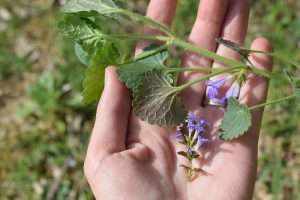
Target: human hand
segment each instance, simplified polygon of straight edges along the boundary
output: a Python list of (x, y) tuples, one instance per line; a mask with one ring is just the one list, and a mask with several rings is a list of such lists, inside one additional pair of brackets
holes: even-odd
[[(224, 141), (217, 138), (217, 130), (225, 109), (211, 106), (201, 106), (206, 89), (204, 84), (195, 85), (185, 91), (182, 95), (186, 108), (197, 113), (212, 124), (206, 135), (210, 140), (202, 149), (205, 158), (194, 164), (207, 172), (207, 175), (200, 175), (191, 182), (187, 182), (185, 169), (178, 167), (186, 162), (183, 157), (177, 157), (176, 152), (185, 148), (174, 139), (175, 129), (168, 129), (150, 125), (139, 120), (131, 114), (131, 94), (119, 81), (114, 68), (107, 68), (106, 73), (105, 88), (98, 107), (97, 116), (85, 162), (85, 173), (96, 199), (188, 199), (228, 199), (233, 200), (238, 199), (251, 199), (256, 175), (257, 144), (263, 110), (256, 110), (252, 112), (253, 119), (252, 128), (243, 136), (233, 141)], [(232, 51), (222, 46), (217, 46), (215, 38), (222, 37), (243, 45), (246, 34), (250, 4), (250, 0), (202, 0), (200, 4), (197, 18), (193, 29), (189, 38), (189, 42), (201, 47), (233, 59), (239, 59), (239, 56)], [(240, 100), (242, 104), (252, 105), (264, 102), (267, 96), (268, 80), (251, 74), (248, 78), (246, 83), (241, 90)], [(176, 0), (152, 0), (149, 6), (147, 15), (159, 22), (170, 25), (174, 16), (176, 4)], [(182, 66), (187, 67), (201, 66), (226, 67), (220, 63), (186, 52), (182, 61)], [(250, 57), (252, 62), (256, 67), (266, 70), (271, 70), (271, 59), (267, 56), (254, 54)], [(256, 39), (252, 45), (252, 49), (270, 51), (272, 46), (264, 39)], [(182, 83), (195, 79), (200, 74), (185, 73), (178, 79)], [(137, 52), (150, 44), (147, 42), (140, 42), (137, 48)], [(157, 34), (155, 30), (145, 29), (144, 34)], [(228, 86), (222, 89), (228, 90)]]

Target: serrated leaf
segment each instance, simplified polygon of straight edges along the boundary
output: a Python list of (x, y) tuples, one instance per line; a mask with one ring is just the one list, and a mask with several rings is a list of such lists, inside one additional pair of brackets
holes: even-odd
[(83, 45), (87, 45), (91, 48), (94, 48), (106, 41), (103, 38), (103, 34), (100, 29), (98, 25), (96, 24), (91, 20), (87, 18), (82, 18), (72, 15), (66, 15), (63, 21), (59, 23), (59, 28), (61, 31), (63, 35), (76, 41), (78, 44)]
[(136, 115), (142, 120), (147, 121), (151, 124), (156, 124), (160, 126), (165, 126), (170, 127), (182, 124), (185, 120), (187, 113), (184, 109), (183, 103), (178, 95), (179, 90), (175, 87), (172, 87), (169, 82), (165, 79), (165, 75), (160, 72), (152, 71), (154, 72), (149, 72), (140, 80), (138, 85), (134, 91), (133, 96), (133, 110)]
[(100, 13), (110, 9), (114, 9), (118, 8), (116, 5), (113, 0), (70, 0), (63, 6), (63, 10), (70, 13), (83, 12), (96, 11)]
[[(171, 33), (171, 30), (166, 26), (158, 23), (147, 17), (145, 17), (136, 13), (130, 12), (124, 12), (124, 10), (117, 7), (113, 0), (70, 0), (63, 6), (63, 10), (68, 13), (77, 14), (75, 15), (81, 16), (88, 17), (101, 15), (109, 17), (116, 20), (125, 19), (128, 17), (131, 18), (131, 21), (139, 21), (152, 27), (158, 29), (163, 30), (166, 32)], [(122, 17), (122, 16), (126, 16), (126, 17)]]
[(224, 115), (224, 117), (218, 130), (219, 138), (227, 140), (231, 140), (236, 138), (242, 135), (248, 130), (251, 125), (251, 118), (252, 120), (251, 114), (248, 108), (244, 106), (241, 106), (236, 98), (230, 96), (228, 105), (227, 110)]
[(106, 43), (101, 46), (99, 46), (93, 58), (92, 57), (92, 62), (90, 66), (87, 68), (86, 73), (86, 79), (85, 79), (83, 84), (84, 90), (82, 95), (83, 97), (83, 103), (86, 105), (92, 104), (98, 102), (100, 98), (104, 86), (104, 82), (105, 68), (110, 65), (118, 65), (118, 63), (120, 59), (120, 55), (117, 48), (112, 44), (114, 43)]
[[(167, 49), (162, 51), (157, 53), (139, 60), (129, 63), (126, 64), (120, 67), (117, 71), (118, 77), (119, 75), (120, 80), (126, 84), (126, 86), (132, 90), (137, 86), (139, 80), (148, 72), (154, 70), (154, 69), (158, 71), (163, 69), (165, 68), (164, 61), (169, 57)], [(143, 52), (148, 51), (153, 49), (146, 48), (146, 50), (145, 48)]]

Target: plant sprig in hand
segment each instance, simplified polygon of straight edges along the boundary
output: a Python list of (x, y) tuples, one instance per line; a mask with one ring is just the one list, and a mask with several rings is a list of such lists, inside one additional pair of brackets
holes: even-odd
[[(133, 93), (133, 99), (132, 104), (134, 113), (142, 120), (165, 127), (181, 126), (186, 123), (187, 112), (184, 108), (180, 95), (185, 89), (195, 84), (202, 82), (207, 84), (209, 100), (228, 106), (218, 132), (220, 139), (231, 140), (241, 136), (251, 127), (251, 110), (299, 97), (299, 90), (300, 78), (291, 76), (288, 72), (283, 74), (270, 72), (256, 68), (247, 58), (253, 53), (259, 53), (273, 56), (297, 67), (296, 62), (287, 60), (276, 53), (252, 50), (240, 46), (231, 41), (218, 38), (217, 42), (237, 52), (241, 57), (242, 62), (230, 59), (188, 43), (175, 35), (171, 29), (144, 16), (118, 7), (112, 0), (69, 0), (63, 8), (66, 13), (64, 20), (60, 22), (59, 27), (61, 31), (65, 36), (74, 40), (76, 44), (76, 54), (83, 63), (88, 66), (84, 83), (83, 104), (92, 104), (98, 102), (102, 92), (105, 67), (111, 65), (118, 66), (117, 74), (120, 78)], [(250, 107), (240, 104), (238, 100), (239, 90), (245, 82), (248, 73), (253, 73), (268, 78), (290, 83), (294, 93), (286, 97)], [(182, 68), (175, 66), (169, 66), (165, 64), (169, 56), (169, 49), (175, 46), (225, 64), (229, 67), (219, 69), (209, 68)], [(147, 26), (161, 31), (165, 35), (144, 35), (128, 33), (124, 28), (121, 33), (105, 32), (97, 20), (101, 16), (109, 21), (121, 24), (126, 21)], [(156, 42), (164, 42), (162, 46), (151, 46), (145, 49), (142, 54), (135, 57), (124, 56), (121, 50), (120, 42), (130, 42), (140, 40), (150, 40)], [(202, 72), (197, 79), (178, 86), (177, 79), (178, 74), (186, 71), (197, 72)], [(217, 99), (218, 90), (228, 79), (234, 79), (234, 84), (221, 99)], [(181, 141), (190, 149), (199, 141), (195, 133)], [(190, 160), (198, 155), (188, 151), (179, 153)], [(228, 74), (226, 78), (214, 82), (209, 79), (222, 74)], [(184, 166), (189, 169), (190, 175), (197, 171), (190, 166)], [(126, 53), (132, 55), (133, 51)]]

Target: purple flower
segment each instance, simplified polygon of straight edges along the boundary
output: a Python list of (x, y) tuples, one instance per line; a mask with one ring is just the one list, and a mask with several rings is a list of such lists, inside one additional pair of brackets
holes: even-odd
[(198, 151), (201, 146), (205, 143), (209, 142), (209, 140), (205, 138), (202, 138), (200, 134), (198, 134), (197, 140), (197, 144), (195, 146), (195, 150)]
[(68, 166), (71, 168), (74, 168), (75, 167), (77, 163), (76, 160), (75, 160), (71, 158), (69, 160), (68, 158), (67, 164), (68, 162)]
[(200, 116), (198, 119), (200, 125), (204, 127), (209, 127), (210, 125), (211, 124), (202, 118)]
[(231, 76), (228, 76), (220, 80), (216, 81), (206, 80), (205, 82), (208, 88), (208, 96), (209, 100), (213, 100), (219, 93), (218, 94), (218, 89), (225, 84), (227, 80), (231, 78)]
[(194, 113), (195, 112), (190, 112), (188, 115), (188, 121), (194, 121), (198, 119), (199, 118), (195, 116)]
[[(202, 118), (200, 117), (195, 116), (193, 112), (191, 112), (190, 114), (189, 112), (187, 123), (187, 127), (189, 130), (190, 135), (192, 131), (196, 131), (195, 135), (196, 135), (199, 133), (201, 134), (202, 133), (205, 131), (205, 127), (209, 126), (210, 124)], [(194, 136), (196, 137), (198, 136)]]
[(183, 138), (183, 135), (181, 131), (179, 130), (177, 130), (176, 133), (176, 138), (180, 140), (184, 139)]
[(227, 104), (228, 101), (230, 97), (233, 97), (238, 98), (240, 93), (240, 85), (236, 80), (226, 93), (224, 97), (222, 99), (223, 102)]
[(194, 126), (194, 130), (195, 130), (197, 135), (200, 134), (202, 134), (205, 130), (202, 124), (199, 123)]
[(194, 129), (195, 129), (195, 125), (196, 125), (195, 123), (198, 117), (195, 116), (193, 112), (191, 112), (188, 114), (187, 121), (187, 127), (189, 131), (189, 136)]

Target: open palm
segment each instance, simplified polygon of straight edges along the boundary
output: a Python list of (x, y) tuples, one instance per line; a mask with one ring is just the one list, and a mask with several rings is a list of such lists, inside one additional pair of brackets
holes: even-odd
[[(243, 200), (252, 198), (253, 190), (256, 174), (257, 144), (263, 110), (257, 110), (252, 113), (253, 118), (252, 127), (245, 136), (230, 142), (217, 139), (217, 129), (223, 116), (225, 109), (211, 106), (201, 106), (205, 96), (206, 86), (202, 83), (185, 90), (182, 94), (185, 106), (189, 111), (193, 111), (212, 124), (206, 136), (211, 141), (201, 148), (203, 158), (194, 164), (206, 171), (207, 174), (196, 177), (191, 182), (187, 182), (185, 169), (178, 166), (186, 163), (185, 158), (176, 156), (176, 152), (185, 149), (175, 138), (175, 129), (168, 129), (150, 125), (137, 119), (131, 112), (131, 93), (119, 80), (112, 66), (106, 69), (105, 88), (98, 107), (97, 117), (87, 153), (85, 164), (85, 172), (96, 199), (148, 199), (152, 200), (161, 199), (202, 199)], [(202, 0), (199, 6), (198, 15), (188, 41), (207, 50), (214, 51), (223, 56), (235, 59), (240, 58), (234, 52), (222, 46), (217, 45), (214, 38), (223, 37), (242, 45), (246, 35), (250, 4), (250, 0)], [(265, 101), (267, 94), (268, 81), (264, 78), (249, 74), (246, 83), (241, 89), (240, 102), (249, 105), (261, 103)], [(147, 15), (157, 21), (168, 25), (172, 23), (176, 7), (176, 0), (151, 0)], [(217, 67), (226, 67), (226, 65), (186, 52), (182, 60), (182, 67), (208, 66)], [(271, 69), (271, 59), (265, 55), (251, 55), (251, 61), (256, 67), (267, 70)], [(253, 49), (269, 51), (272, 46), (264, 39), (258, 39), (251, 44)], [(179, 76), (179, 82), (183, 83), (195, 79), (199, 74), (187, 73)], [(137, 52), (150, 44), (143, 40), (137, 47)], [(160, 34), (154, 30), (144, 28), (144, 34)], [(225, 86), (222, 90), (226, 91), (229, 86)]]

